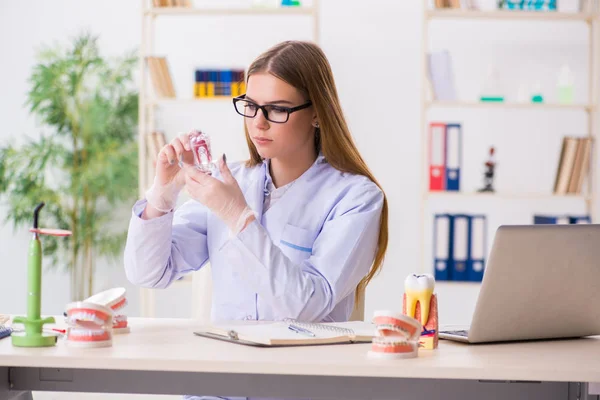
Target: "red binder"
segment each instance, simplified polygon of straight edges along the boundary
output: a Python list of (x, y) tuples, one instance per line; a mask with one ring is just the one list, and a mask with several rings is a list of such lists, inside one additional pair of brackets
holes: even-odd
[(429, 191), (442, 191), (446, 189), (446, 123), (430, 123), (429, 130), (429, 170), (430, 178)]

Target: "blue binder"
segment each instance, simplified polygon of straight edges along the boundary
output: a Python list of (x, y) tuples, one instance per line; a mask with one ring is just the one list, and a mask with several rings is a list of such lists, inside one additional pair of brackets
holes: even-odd
[(584, 215), (586, 216), (569, 216), (569, 223), (572, 224), (592, 224), (591, 219), (589, 215)]
[(485, 215), (473, 215), (469, 217), (469, 256), (467, 264), (467, 280), (472, 281), (480, 282), (483, 278), (485, 267), (485, 259), (487, 244), (487, 220)]
[(449, 262), (450, 260), (451, 242), (452, 236), (451, 232), (452, 222), (452, 216), (448, 214), (435, 214), (434, 218), (433, 254), (434, 265), (433, 266), (435, 279), (439, 281), (446, 281), (451, 279)]
[(452, 247), (450, 254), (450, 274), (453, 281), (468, 281), (468, 272), (467, 265), (469, 258), (469, 232), (470, 218), (468, 215), (460, 214), (455, 214), (452, 219), (452, 226), (451, 230), (453, 239), (451, 239)]
[(539, 215), (534, 215), (534, 224), (567, 224), (571, 223), (569, 217), (567, 216), (561, 216)]
[(462, 129), (461, 124), (455, 123), (447, 123), (446, 128), (446, 191), (460, 191), (460, 172), (462, 160)]

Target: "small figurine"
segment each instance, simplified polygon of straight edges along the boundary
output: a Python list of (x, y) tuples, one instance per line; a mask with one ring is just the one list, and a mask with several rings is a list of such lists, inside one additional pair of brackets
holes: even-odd
[(495, 158), (495, 148), (492, 146), (489, 151), (489, 159), (485, 162), (484, 183), (484, 187), (478, 190), (478, 192), (496, 192), (493, 186), (493, 182), (495, 170), (496, 163)]

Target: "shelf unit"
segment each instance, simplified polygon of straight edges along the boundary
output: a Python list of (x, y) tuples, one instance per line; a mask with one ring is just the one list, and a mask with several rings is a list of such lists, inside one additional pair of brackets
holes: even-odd
[(591, 198), (587, 195), (575, 194), (571, 194), (557, 195), (549, 193), (529, 193), (507, 192), (498, 192), (494, 193), (484, 192), (446, 192), (442, 191), (438, 192), (431, 192), (427, 191), (423, 193), (425, 198), (440, 198), (447, 197), (451, 198), (474, 197), (492, 199), (523, 200), (541, 200), (564, 199), (572, 199), (587, 200)]
[[(139, 106), (138, 141), (139, 150), (138, 163), (139, 180), (138, 185), (138, 194), (141, 199), (152, 182), (153, 174), (149, 167), (146, 141), (148, 133), (155, 130), (156, 107), (174, 107), (186, 105), (195, 105), (199, 106), (209, 103), (226, 102), (230, 104), (232, 97), (224, 96), (197, 99), (193, 98), (155, 98), (151, 95), (150, 82), (145, 60), (149, 56), (154, 56), (155, 20), (163, 16), (170, 17), (216, 16), (223, 17), (232, 16), (257, 17), (298, 16), (311, 17), (313, 42), (319, 43), (319, 0), (312, 0), (310, 6), (302, 6), (270, 8), (264, 7), (241, 7), (237, 8), (227, 7), (205, 7), (201, 8), (193, 7), (152, 7), (152, 0), (141, 0), (141, 43), (139, 55), (140, 75)], [(141, 317), (155, 317), (155, 302), (153, 289), (140, 289)], [(176, 284), (183, 284), (191, 282), (191, 277), (187, 277), (173, 283)]]
[(479, 20), (483, 19), (488, 20), (529, 20), (552, 21), (560, 20), (565, 21), (580, 21), (589, 22), (598, 17), (594, 14), (584, 13), (568, 13), (560, 12), (522, 11), (512, 11), (506, 10), (486, 11), (455, 9), (437, 9), (433, 10), (425, 9), (425, 20), (440, 19), (464, 19)]
[(258, 7), (239, 8), (221, 7), (208, 8), (182, 7), (169, 7), (153, 8), (145, 10), (145, 15), (149, 16), (172, 15), (259, 15), (312, 15), (316, 13), (316, 7), (299, 7), (282, 7), (278, 8)]
[[(432, 273), (433, 263), (426, 263), (428, 253), (431, 249), (425, 247), (425, 235), (431, 232), (431, 227), (425, 225), (429, 216), (426, 212), (428, 201), (434, 198), (473, 198), (489, 200), (494, 199), (523, 201), (536, 200), (551, 201), (557, 199), (574, 199), (583, 201), (587, 212), (591, 217), (593, 222), (597, 224), (598, 214), (597, 177), (595, 173), (598, 160), (597, 140), (599, 133), (598, 103), (600, 56), (600, 13), (573, 13), (506, 10), (488, 11), (453, 9), (429, 9), (428, 1), (423, 1), (422, 61), (421, 133), (422, 137), (421, 177), (422, 191), (420, 206), (420, 239), (421, 243), (420, 264), (423, 273)], [(587, 116), (588, 126), (587, 137), (591, 138), (593, 143), (587, 180), (587, 193), (579, 194), (555, 195), (551, 193), (512, 193), (508, 192), (490, 193), (468, 192), (429, 192), (429, 151), (428, 112), (435, 108), (462, 109), (489, 109), (542, 110), (549, 110), (554, 112), (581, 111)], [(486, 20), (492, 23), (502, 23), (513, 21), (543, 21), (557, 23), (562, 21), (579, 22), (585, 24), (588, 28), (589, 51), (588, 80), (588, 91), (589, 97), (586, 104), (521, 103), (511, 102), (441, 101), (428, 99), (428, 83), (427, 55), (429, 48), (429, 23), (436, 20), (446, 20), (458, 23), (467, 20), (471, 21)], [(468, 138), (468, 133), (463, 133), (463, 144)], [(488, 251), (492, 240), (487, 240)], [(538, 116), (532, 113), (532, 118)], [(442, 282), (450, 284), (456, 282)]]
[(586, 112), (591, 112), (595, 111), (595, 106), (588, 104), (571, 104), (549, 103), (529, 103), (507, 102), (495, 102), (443, 101), (426, 101), (425, 106), (427, 108), (443, 107), (446, 108), (474, 108), (519, 109), (555, 110), (578, 110)]

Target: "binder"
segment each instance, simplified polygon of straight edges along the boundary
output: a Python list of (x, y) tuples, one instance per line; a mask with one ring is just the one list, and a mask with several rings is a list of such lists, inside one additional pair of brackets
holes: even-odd
[(429, 160), (430, 186), (429, 187), (430, 191), (441, 191), (445, 190), (445, 180), (446, 175), (445, 171), (446, 157), (446, 124), (442, 123), (430, 123), (430, 137)]
[(469, 230), (470, 216), (459, 214), (452, 217), (452, 225), (451, 230), (453, 238), (451, 240), (452, 244), (452, 248), (450, 252), (450, 270), (451, 280), (456, 281), (464, 281), (468, 280), (467, 264), (469, 257)]
[(461, 150), (462, 144), (462, 131), (461, 124), (455, 123), (450, 124), (446, 124), (446, 164), (445, 168), (446, 172), (446, 190), (451, 191), (460, 191), (460, 173), (462, 154)]
[(480, 282), (483, 278), (485, 267), (485, 258), (487, 242), (487, 220), (485, 215), (472, 215), (469, 219), (469, 256), (467, 264), (467, 279), (470, 281)]
[(433, 258), (434, 262), (434, 276), (437, 281), (445, 281), (451, 279), (451, 273), (449, 264), (452, 234), (451, 233), (452, 217), (448, 214), (436, 214), (434, 217)]
[(571, 223), (569, 217), (567, 216), (560, 216), (538, 215), (534, 215), (534, 224), (567, 224)]
[(591, 224), (591, 217), (588, 215), (584, 215), (586, 216), (569, 216), (569, 223), (572, 224)]

